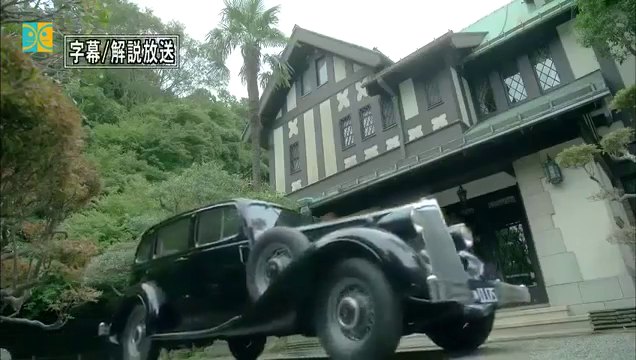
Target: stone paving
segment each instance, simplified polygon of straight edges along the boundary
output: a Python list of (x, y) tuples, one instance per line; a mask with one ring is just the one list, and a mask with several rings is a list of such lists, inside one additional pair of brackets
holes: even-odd
[[(402, 347), (396, 355), (395, 360), (440, 360), (451, 359), (494, 360), (594, 360), (632, 360), (636, 358), (636, 333), (633, 329), (616, 331), (577, 336), (535, 339), (515, 341), (495, 342), (485, 345), (476, 352), (471, 354), (448, 354), (436, 348), (418, 348), (414, 346), (406, 348)], [(326, 359), (324, 352), (312, 350), (310, 351), (296, 351), (292, 353), (280, 354), (271, 353), (263, 355), (260, 359), (267, 360), (300, 359), (310, 359), (315, 360)], [(209, 357), (219, 360), (229, 360), (233, 358), (221, 355), (225, 345), (217, 344), (214, 350), (210, 349)]]

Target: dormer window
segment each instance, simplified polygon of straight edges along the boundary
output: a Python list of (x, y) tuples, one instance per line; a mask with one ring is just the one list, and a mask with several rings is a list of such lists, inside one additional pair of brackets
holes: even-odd
[(324, 84), (328, 81), (328, 76), (326, 58), (323, 56), (316, 60), (316, 70), (317, 86), (320, 86)]

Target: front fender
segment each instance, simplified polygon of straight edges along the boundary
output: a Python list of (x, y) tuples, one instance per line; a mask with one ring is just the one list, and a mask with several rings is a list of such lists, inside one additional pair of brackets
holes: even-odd
[(342, 248), (356, 249), (376, 261), (393, 284), (407, 296), (427, 293), (426, 279), (427, 275), (425, 266), (419, 255), (403, 240), (392, 233), (379, 229), (359, 227), (354, 227), (334, 231), (321, 238), (314, 243), (315, 255), (321, 262), (325, 257), (332, 258), (340, 253)]
[(147, 311), (146, 316), (146, 330), (149, 334), (153, 334), (166, 327), (165, 322), (172, 318), (169, 316), (163, 316), (162, 311), (170, 312), (166, 309), (167, 299), (165, 293), (153, 282), (144, 282), (136, 285), (128, 289), (117, 307), (112, 323), (110, 331), (112, 335), (119, 335), (125, 326), (129, 314), (133, 307), (139, 304), (143, 305)]

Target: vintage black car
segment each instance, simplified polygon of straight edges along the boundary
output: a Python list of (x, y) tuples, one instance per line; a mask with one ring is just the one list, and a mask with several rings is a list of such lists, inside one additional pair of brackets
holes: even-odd
[(295, 334), (317, 336), (331, 359), (385, 359), (394, 353), (402, 336), (414, 333), (425, 333), (440, 347), (451, 350), (473, 350), (485, 342), (492, 328), (496, 308), (505, 304), (530, 302), (527, 288), (484, 279), (482, 262), (471, 254), (472, 234), (463, 224), (448, 227), (436, 200), (425, 199), (413, 204), (369, 214), (319, 223), (312, 218), (267, 202), (238, 199), (198, 209), (173, 217), (147, 230), (141, 237), (133, 268), (132, 285), (109, 324), (101, 323), (98, 332), (109, 339), (122, 359), (156, 360), (161, 348), (211, 344), (215, 339), (227, 340), (230, 350), (237, 359), (256, 359), (263, 351), (267, 336), (286, 336)]

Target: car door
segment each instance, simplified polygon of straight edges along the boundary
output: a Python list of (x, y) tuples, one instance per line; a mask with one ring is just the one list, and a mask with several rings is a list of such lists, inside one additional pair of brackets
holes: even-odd
[(241, 220), (237, 208), (233, 204), (229, 204), (203, 210), (197, 215), (195, 237), (196, 250), (192, 262), (198, 283), (196, 290), (195, 302), (202, 329), (217, 326), (242, 313), (248, 300), (245, 279), (245, 269), (243, 251), (249, 243), (241, 228)]
[(150, 273), (148, 277), (165, 293), (167, 306), (162, 309), (163, 316), (167, 316), (171, 319), (164, 318), (162, 322), (165, 326), (162, 331), (172, 331), (187, 330), (191, 328), (188, 309), (190, 308), (192, 283), (188, 265), (192, 240), (192, 229), (193, 219), (191, 215), (186, 215), (159, 226), (155, 231), (156, 241), (155, 250), (152, 265), (147, 269)]

